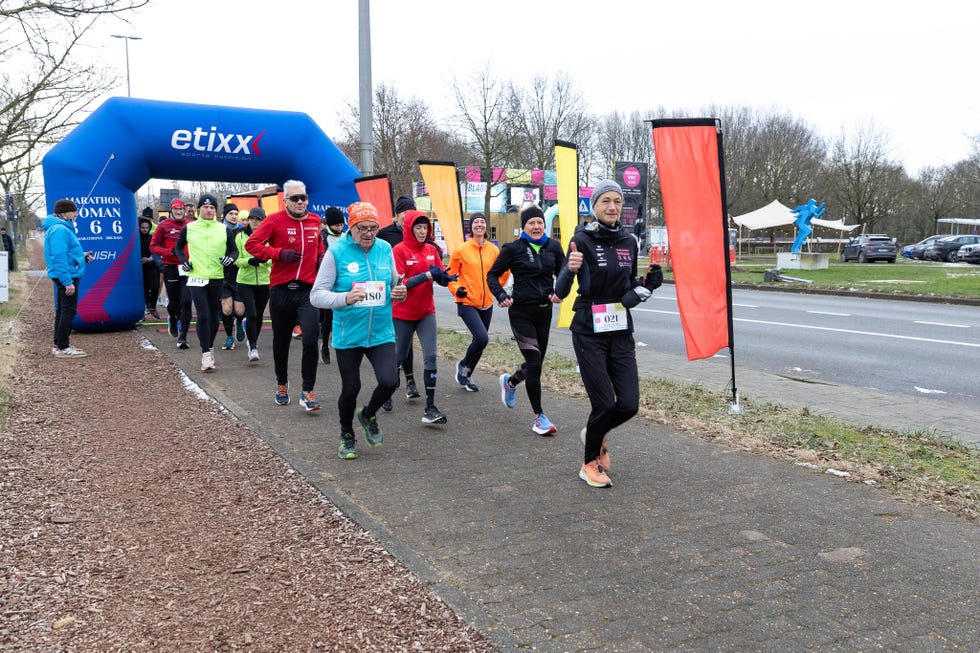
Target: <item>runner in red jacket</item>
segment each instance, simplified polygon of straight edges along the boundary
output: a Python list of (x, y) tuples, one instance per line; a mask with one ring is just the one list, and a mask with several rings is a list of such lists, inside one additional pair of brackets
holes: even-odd
[(271, 260), (269, 307), (273, 333), (273, 353), (277, 387), (275, 398), (277, 405), (289, 404), (288, 385), (288, 357), (293, 328), (298, 324), (302, 330), (302, 392), (299, 403), (308, 411), (319, 410), (320, 406), (314, 395), (318, 358), (319, 320), (318, 310), (310, 302), (310, 294), (325, 248), (320, 231), (320, 217), (307, 211), (309, 198), (303, 181), (291, 180), (283, 184), (285, 210), (269, 215), (246, 241), (245, 249), (250, 255), (263, 261)]
[(185, 203), (179, 199), (174, 199), (170, 206), (170, 216), (159, 223), (151, 238), (150, 251), (161, 256), (164, 264), (164, 280), (168, 301), (167, 307), (168, 315), (168, 330), (171, 336), (178, 338), (177, 343), (178, 348), (187, 348), (186, 337), (192, 314), (190, 293), (185, 291), (186, 276), (180, 274), (179, 266), (181, 262), (173, 251), (182, 228), (194, 221), (193, 217), (185, 219)]

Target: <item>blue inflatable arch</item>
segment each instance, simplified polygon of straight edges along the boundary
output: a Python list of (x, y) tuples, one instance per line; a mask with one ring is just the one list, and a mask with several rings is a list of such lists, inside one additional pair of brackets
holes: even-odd
[(358, 199), (353, 182), (361, 174), (307, 114), (206, 105), (186, 104), (116, 97), (106, 101), (43, 158), (42, 165), (49, 214), (58, 198), (71, 198), (79, 208), (75, 227), (84, 249), (94, 254), (80, 285), (78, 313), (72, 326), (79, 331), (99, 331), (129, 328), (144, 317), (144, 307), (135, 193), (151, 178), (256, 183), (280, 182), (289, 179), (304, 180), (311, 198), (310, 210), (321, 214), (326, 205), (346, 206)]

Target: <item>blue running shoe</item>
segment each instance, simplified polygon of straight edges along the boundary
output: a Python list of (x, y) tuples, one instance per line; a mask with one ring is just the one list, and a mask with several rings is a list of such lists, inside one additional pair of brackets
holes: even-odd
[(544, 436), (551, 435), (557, 432), (557, 428), (553, 425), (545, 414), (541, 413), (536, 418), (532, 426), (532, 430), (536, 433)]
[(245, 327), (245, 318), (239, 318), (237, 321), (236, 337), (239, 342), (244, 341), (246, 336)]
[(231, 350), (235, 349), (235, 342), (233, 336), (227, 336), (225, 342), (222, 346), (222, 350)]
[(455, 379), (458, 385), (462, 386), (466, 386), (468, 382), (468, 376), (467, 371), (462, 365), (462, 361), (458, 361), (456, 364), (455, 373)]
[(504, 405), (509, 408), (513, 408), (516, 404), (516, 388), (509, 384), (510, 376), (509, 374), (502, 374), (499, 378), (501, 389), (501, 399)]

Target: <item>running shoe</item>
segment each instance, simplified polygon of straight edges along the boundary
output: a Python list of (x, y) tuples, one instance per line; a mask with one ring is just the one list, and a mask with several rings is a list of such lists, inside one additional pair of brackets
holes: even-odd
[(359, 408), (356, 413), (358, 421), (364, 429), (366, 442), (372, 447), (377, 447), (382, 445), (383, 441), (383, 433), (380, 428), (375, 415), (367, 419), (363, 414), (363, 408)]
[(54, 349), (54, 356), (57, 358), (79, 358), (86, 357), (87, 353), (82, 350), (70, 345), (63, 349)]
[(473, 382), (471, 377), (466, 377), (466, 383), (462, 386), (469, 392), (479, 392), (479, 387)]
[(463, 367), (461, 360), (456, 363), (455, 375), (455, 379), (458, 385), (465, 387), (469, 382), (468, 376), (469, 370)]
[(338, 457), (342, 459), (356, 459), (357, 457), (355, 438), (352, 433), (342, 433), (339, 443), (338, 452)]
[(171, 337), (177, 337), (179, 333), (178, 326), (178, 320), (176, 316), (168, 316), (168, 332)]
[(301, 406), (308, 412), (319, 410), (321, 409), (320, 403), (316, 400), (313, 390), (309, 391), (303, 391), (299, 401)]
[(210, 351), (202, 353), (201, 372), (207, 372), (211, 371), (215, 369), (214, 354)]
[(408, 399), (418, 398), (421, 396), (418, 390), (416, 383), (413, 379), (406, 379), (406, 387), (405, 394)]
[(235, 347), (235, 342), (233, 337), (229, 335), (226, 338), (225, 342), (222, 347), (223, 350), (233, 350)]
[(610, 488), (612, 485), (609, 477), (596, 459), (589, 463), (583, 464), (579, 472), (579, 477), (591, 487), (602, 488)]
[(159, 320), (160, 318), (159, 314), (155, 308), (156, 307), (149, 309), (149, 314), (155, 319)]
[(253, 362), (260, 360), (259, 353), (257, 348), (250, 348), (248, 352), (248, 361)]
[(557, 429), (543, 412), (537, 415), (537, 416), (532, 426), (532, 430), (537, 434), (546, 436), (551, 435), (557, 432)]
[(278, 384), (276, 393), (275, 398), (276, 403), (281, 406), (289, 405), (288, 384)]
[[(597, 459), (601, 467), (605, 470), (611, 469), (611, 462), (605, 442), (604, 438), (601, 447), (599, 456)], [(586, 441), (587, 427), (583, 427), (580, 433), (580, 439), (584, 447)]]
[(392, 411), (393, 407), (391, 399), (390, 398), (382, 405), (383, 411), (384, 409), (387, 413), (388, 412)]
[(292, 337), (295, 338), (300, 338), (302, 335), (302, 330), (300, 326), (296, 325), (293, 330), (292, 333)]
[(237, 320), (236, 337), (239, 342), (243, 342), (246, 336), (245, 327), (245, 318), (240, 318)]
[(504, 405), (509, 408), (513, 408), (516, 404), (516, 388), (509, 384), (510, 375), (506, 374), (502, 374), (499, 378), (501, 389), (501, 399)]
[(433, 405), (426, 408), (421, 421), (425, 424), (445, 424), (447, 421), (447, 417), (438, 408)]
[(331, 360), (330, 351), (328, 347), (324, 347), (321, 351), (321, 359), (324, 364), (330, 364)]
[(176, 344), (177, 349), (187, 350), (189, 347), (186, 341), (186, 337), (179, 337)]

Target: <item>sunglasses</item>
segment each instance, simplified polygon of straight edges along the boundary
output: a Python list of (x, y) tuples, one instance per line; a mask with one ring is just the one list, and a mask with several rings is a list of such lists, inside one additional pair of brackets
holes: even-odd
[(305, 194), (295, 194), (287, 197), (288, 200), (292, 202), (300, 202), (307, 201), (309, 195)]

